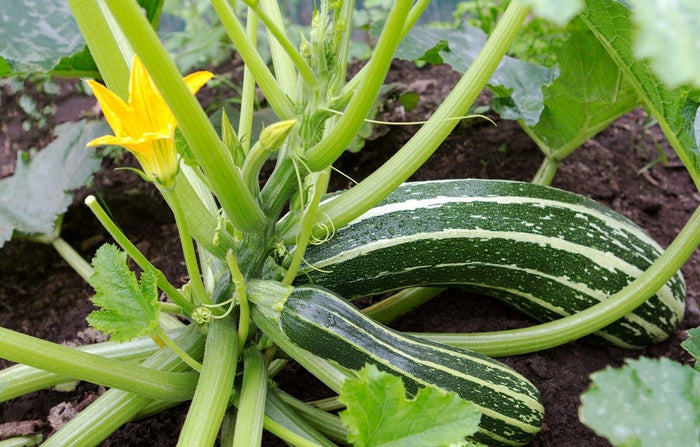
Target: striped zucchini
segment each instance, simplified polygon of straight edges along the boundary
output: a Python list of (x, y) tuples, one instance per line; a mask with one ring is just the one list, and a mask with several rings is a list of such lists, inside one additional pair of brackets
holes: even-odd
[[(409, 393), (414, 394), (419, 387), (430, 385), (459, 394), (463, 398), (476, 404), (483, 413), (476, 439), (489, 445), (504, 445), (515, 446), (528, 444), (540, 428), (544, 410), (537, 389), (526, 379), (502, 363), (472, 352), (425, 341), (401, 334), (378, 323), (363, 314), (345, 300), (329, 290), (313, 285), (295, 287), (288, 297), (280, 315), (279, 327), (292, 343), (322, 358), (336, 362), (346, 368), (358, 370), (368, 363), (373, 363), (380, 369), (402, 377)], [(277, 342), (275, 335), (266, 331), (272, 340)]]
[[(617, 292), (639, 275), (660, 255), (661, 249), (651, 237), (627, 218), (588, 198), (561, 190), (520, 182), (470, 179), (406, 183), (371, 210), (336, 232), (330, 241), (308, 248), (305, 257), (310, 266), (298, 275), (297, 284), (311, 282), (328, 288), (347, 298), (359, 297), (408, 287), (434, 285), (457, 287), (497, 297), (541, 321), (558, 319), (589, 307)], [(633, 312), (597, 333), (612, 344), (626, 348), (640, 348), (666, 339), (678, 325), (684, 314), (685, 284), (680, 271), (654, 296)]]

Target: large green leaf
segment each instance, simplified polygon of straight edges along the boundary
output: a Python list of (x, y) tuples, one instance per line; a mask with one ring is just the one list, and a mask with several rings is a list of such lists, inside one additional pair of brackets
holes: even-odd
[(659, 78), (669, 86), (675, 87), (685, 84), (690, 84), (700, 87), (700, 32), (700, 2), (696, 0), (667, 0), (662, 2), (645, 0), (632, 0), (633, 19), (640, 28), (636, 35), (635, 48), (638, 58), (648, 58), (652, 68)]
[(681, 365), (666, 358), (656, 359), (642, 358), (628, 361), (626, 365), (618, 369), (609, 368), (593, 374), (591, 387), (581, 396), (582, 404), (579, 411), (582, 422), (617, 446), (655, 447), (660, 446), (697, 446), (700, 442), (700, 374), (687, 365)]
[(86, 148), (87, 142), (108, 132), (107, 124), (88, 120), (75, 123), (67, 123), (57, 126), (55, 132), (57, 138), (39, 153), (27, 160), (27, 154), (19, 154), (15, 174), (0, 181), (0, 247), (11, 238), (14, 231), (26, 234), (50, 233), (58, 216), (66, 211), (72, 200), (71, 191), (84, 185), (100, 165), (100, 159), (96, 157), (94, 149)]
[(87, 318), (89, 324), (96, 329), (106, 334), (112, 334), (111, 339), (115, 341), (126, 341), (139, 336), (148, 334), (157, 329), (159, 321), (159, 306), (156, 274), (152, 269), (148, 269), (142, 273), (140, 284), (134, 273), (127, 267), (127, 254), (111, 244), (105, 244), (98, 249), (92, 262), (94, 273), (89, 280), (97, 293), (91, 300), (100, 310), (93, 311)]
[(358, 447), (419, 447), (446, 446), (463, 442), (465, 437), (473, 435), (477, 431), (481, 414), (473, 403), (463, 400), (455, 393), (448, 393), (433, 387), (421, 388), (414, 399), (406, 399), (406, 390), (401, 378), (378, 370), (375, 365), (369, 364), (359, 371), (357, 379), (349, 379), (344, 382), (339, 400), (348, 408), (340, 413), (341, 420), (348, 428), (348, 441)]
[[(86, 77), (99, 78), (100, 74), (75, 21), (67, 2), (63, 0), (0, 0), (0, 76), (6, 76), (38, 72), (70, 77)], [(138, 0), (150, 22), (157, 26), (162, 8), (163, 0)]]
[[(606, 0), (586, 0), (586, 9), (580, 16), (593, 32), (653, 115), (657, 120), (667, 139), (685, 165), (697, 186), (700, 187), (700, 154), (695, 136), (694, 123), (699, 103), (697, 101), (698, 91), (686, 87), (668, 88), (653, 72), (648, 62), (636, 58), (633, 47), (633, 26), (630, 10), (618, 2)], [(664, 35), (657, 35), (658, 40), (664, 40)], [(671, 47), (668, 51), (675, 51)]]
[[(543, 98), (542, 87), (551, 83), (557, 77), (557, 71), (506, 56), (490, 79), (489, 84), (499, 98), (492, 105), (504, 119), (521, 119), (529, 125), (536, 125), (543, 108)], [(433, 62), (443, 62), (449, 64), (457, 71), (462, 73), (466, 71), (476, 57), (486, 41), (486, 33), (474, 27), (466, 26), (463, 30), (447, 29), (437, 29), (421, 26), (413, 28), (399, 46), (395, 54), (399, 59), (418, 60), (427, 53)]]
[(635, 107), (638, 103), (637, 94), (596, 38), (585, 26), (572, 26), (573, 30), (565, 44), (557, 54), (561, 74), (551, 85), (544, 88), (544, 109), (537, 125), (525, 129), (546, 154), (562, 158), (606, 127), (615, 119)]
[[(0, 56), (8, 63), (11, 73), (48, 72), (56, 65), (62, 57), (72, 55), (82, 50), (84, 43), (76, 23), (65, 0), (0, 0)], [(0, 75), (6, 75), (10, 73), (0, 73)]]

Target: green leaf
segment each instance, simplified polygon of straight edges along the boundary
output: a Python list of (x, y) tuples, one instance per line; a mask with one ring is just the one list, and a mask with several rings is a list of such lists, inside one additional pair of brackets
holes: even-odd
[(523, 4), (531, 5), (535, 14), (556, 24), (561, 25), (565, 25), (583, 9), (584, 5), (583, 0), (523, 0)]
[(139, 285), (135, 274), (127, 267), (127, 255), (112, 244), (106, 244), (98, 249), (92, 263), (95, 272), (91, 278), (91, 283), (96, 292), (92, 300), (93, 304), (101, 309), (92, 312), (87, 318), (90, 325), (106, 334), (113, 334), (111, 339), (117, 341), (124, 341), (150, 333), (158, 327), (158, 318), (160, 307), (158, 300), (157, 279), (156, 273), (151, 269), (144, 271)]
[(56, 65), (62, 57), (72, 55), (82, 50), (84, 45), (84, 41), (67, 4), (64, 0), (23, 0), (21, 1), (4, 1), (0, 18), (0, 57), (4, 58), (12, 73), (48, 72)]
[(378, 370), (375, 365), (369, 364), (359, 371), (357, 379), (347, 379), (343, 385), (339, 400), (348, 408), (340, 413), (341, 420), (349, 428), (348, 441), (357, 447), (391, 446), (400, 447), (424, 447), (446, 446), (453, 444), (461, 445), (465, 438), (474, 434), (478, 428), (481, 416), (475, 405), (462, 399), (455, 393), (448, 393), (433, 387), (428, 387), (420, 389), (414, 399), (406, 399), (406, 390), (401, 378)]
[[(596, 36), (625, 77), (631, 84), (652, 114), (657, 120), (667, 139), (687, 168), (696, 185), (700, 188), (700, 154), (695, 137), (694, 123), (698, 107), (697, 97), (698, 91), (685, 87), (673, 89), (668, 88), (655, 75), (648, 62), (637, 59), (634, 54), (633, 45), (633, 25), (630, 11), (620, 3), (607, 0), (586, 0), (587, 8), (580, 16)], [(664, 40), (664, 35), (658, 35), (657, 39)]]
[(616, 446), (629, 446), (633, 445), (642, 447), (671, 446), (696, 446), (700, 440), (700, 374), (687, 365), (681, 365), (666, 358), (656, 359), (641, 358), (637, 360), (629, 360), (626, 365), (618, 369), (608, 368), (592, 375), (592, 386), (581, 396), (582, 404), (579, 411), (581, 421)]
[(682, 347), (695, 358), (696, 362), (696, 370), (700, 367), (699, 363), (700, 359), (700, 328), (695, 328), (687, 331), (689, 338), (683, 341), (681, 344)]
[(563, 158), (623, 114), (634, 108), (638, 102), (636, 92), (592, 33), (584, 27), (578, 25), (557, 53), (561, 74), (551, 85), (544, 88), (544, 109), (537, 125), (526, 129), (541, 148), (545, 154), (557, 154), (559, 158)]
[(68, 77), (82, 77), (102, 79), (97, 66), (87, 46), (85, 46), (82, 50), (70, 56), (63, 57), (56, 66), (52, 68), (50, 73), (57, 76)]
[(108, 132), (108, 127), (104, 123), (92, 121), (60, 124), (55, 130), (57, 138), (36, 155), (27, 160), (26, 154), (20, 153), (14, 175), (0, 181), (0, 247), (11, 238), (14, 231), (26, 234), (39, 234), (52, 232), (56, 218), (66, 211), (72, 200), (71, 190), (82, 187), (100, 166), (100, 159), (96, 157), (94, 149), (85, 147), (87, 142)]
[[(506, 56), (489, 81), (489, 85), (500, 98), (492, 106), (505, 119), (522, 119), (529, 125), (536, 125), (543, 108), (543, 99), (542, 86), (551, 83), (557, 75), (557, 71)], [(398, 59), (419, 60), (429, 53), (432, 60), (436, 57), (432, 52), (438, 48), (441, 59), (459, 72), (464, 73), (476, 57), (486, 41), (487, 35), (478, 28), (467, 26), (464, 30), (438, 29), (419, 26), (413, 28), (399, 46), (395, 54)], [(444, 47), (443, 42), (448, 42), (448, 48)]]
[(662, 2), (643, 0), (631, 0), (633, 15), (633, 19), (639, 28), (635, 36), (635, 54), (641, 59), (648, 58), (651, 66), (658, 77), (670, 87), (677, 87), (684, 84), (690, 84), (700, 87), (700, 11), (700, 3), (696, 0), (669, 0)]

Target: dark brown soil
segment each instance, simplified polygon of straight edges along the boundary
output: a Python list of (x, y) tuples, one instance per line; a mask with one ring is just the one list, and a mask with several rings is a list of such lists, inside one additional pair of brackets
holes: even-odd
[[(608, 205), (637, 222), (664, 246), (670, 243), (700, 201), (691, 180), (666, 143), (657, 125), (645, 131), (645, 112), (637, 110), (620, 119), (562, 163), (552, 185), (589, 196)], [(532, 445), (552, 447), (610, 445), (578, 422), (579, 395), (589, 386), (589, 374), (610, 365), (619, 367), (625, 359), (640, 356), (664, 356), (686, 363), (691, 359), (679, 346), (685, 330), (700, 325), (697, 303), (700, 259), (696, 254), (684, 268), (688, 289), (687, 313), (681, 328), (668, 341), (639, 352), (577, 342), (539, 353), (501, 359), (530, 379), (541, 391), (546, 411), (543, 428)], [(91, 291), (49, 246), (14, 240), (4, 245), (0, 262), (0, 325), (56, 342), (82, 343), (95, 339), (85, 323)], [(182, 283), (186, 276), (170, 212), (155, 191), (130, 172), (114, 171), (113, 167), (134, 162), (127, 155), (116, 160), (106, 159), (93, 184), (77, 193), (75, 204), (66, 215), (63, 236), (89, 260), (97, 247), (110, 239), (81, 204), (86, 193), (97, 193), (106, 201), (117, 222), (147, 256), (175, 283)], [(542, 158), (537, 148), (514, 122), (498, 122), (497, 128), (486, 121), (476, 120), (458, 128), (413, 179), (465, 178), (469, 177), (531, 180)], [(93, 101), (80, 95), (71, 82), (60, 82), (61, 94), (46, 99), (31, 86), (19, 94), (2, 87), (3, 114), (0, 118), (0, 177), (11, 173), (17, 150), (43, 146), (48, 140), (48, 129), (57, 123), (95, 114)], [(506, 329), (531, 324), (529, 320), (494, 299), (452, 291), (392, 324), (398, 330), (465, 332)], [(397, 104), (388, 104), (382, 118), (389, 121), (425, 120), (459, 77), (445, 66), (419, 70), (407, 63), (396, 62), (388, 80), (404, 82), (422, 96), (417, 109), (406, 113)], [(5, 403), (0, 411), (0, 424), (15, 421), (38, 421), (45, 433), (52, 432), (47, 418), (52, 408), (65, 402), (75, 406), (101, 391), (97, 387), (86, 383), (73, 392), (43, 391)], [(188, 405), (182, 405), (155, 417), (125, 425), (102, 446), (173, 446)], [(336, 167), (358, 181), (392, 155), (416, 128), (412, 127), (391, 127), (387, 135), (369, 143), (360, 153), (344, 155)], [(292, 367), (279, 377), (281, 386), (301, 398), (315, 398), (326, 393), (311, 376)], [(41, 128), (17, 107), (20, 94), (33, 94), (35, 101), (50, 101), (58, 111)], [(656, 163), (641, 174), (642, 169), (657, 158), (657, 142), (668, 157), (669, 164)], [(333, 178), (335, 189), (352, 186), (343, 176)], [(238, 64), (216, 70), (237, 77)], [(264, 446), (284, 445), (271, 436), (265, 436)], [(29, 132), (22, 131), (22, 122), (29, 120)]]

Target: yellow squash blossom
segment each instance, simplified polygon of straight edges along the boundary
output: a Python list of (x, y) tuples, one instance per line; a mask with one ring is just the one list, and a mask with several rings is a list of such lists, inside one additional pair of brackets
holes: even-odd
[[(88, 81), (94, 95), (98, 101), (105, 116), (115, 135), (104, 136), (91, 141), (87, 146), (112, 145), (122, 146), (133, 153), (141, 165), (147, 178), (167, 188), (172, 187), (178, 170), (178, 158), (173, 139), (177, 122), (139, 58), (134, 56), (129, 83), (128, 103), (102, 85), (94, 81)], [(184, 80), (190, 91), (194, 94), (207, 82), (212, 78), (213, 74), (205, 70), (187, 75)]]

